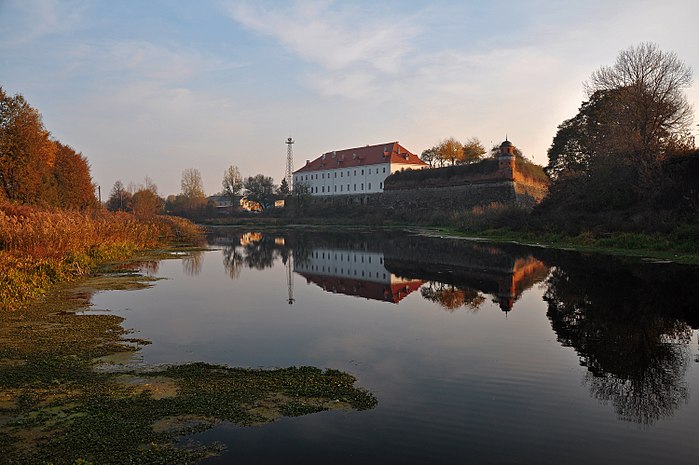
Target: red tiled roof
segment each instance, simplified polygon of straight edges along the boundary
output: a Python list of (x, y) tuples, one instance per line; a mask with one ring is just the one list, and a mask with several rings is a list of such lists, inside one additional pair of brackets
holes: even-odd
[(420, 160), (418, 156), (408, 151), (397, 142), (392, 142), (388, 143), (347, 149), (325, 153), (294, 172), (294, 173), (342, 168), (358, 167), (368, 165), (378, 164), (390, 162), (392, 164), (409, 164), (418, 167), (426, 166), (426, 163)]
[(309, 283), (312, 282), (328, 292), (363, 297), (369, 299), (397, 303), (409, 294), (418, 289), (425, 282), (420, 280), (413, 280), (401, 283), (386, 283), (384, 284), (371, 281), (351, 279), (347, 278), (331, 277), (306, 273), (297, 273), (305, 278)]

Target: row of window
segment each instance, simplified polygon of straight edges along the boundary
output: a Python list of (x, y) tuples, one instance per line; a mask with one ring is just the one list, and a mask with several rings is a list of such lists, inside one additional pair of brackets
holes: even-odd
[[(316, 186), (311, 188), (311, 193), (326, 193), (326, 186)], [(345, 192), (344, 185), (340, 185), (339, 192)], [(364, 191), (364, 183), (360, 183), (360, 191)], [(383, 182), (379, 182), (379, 189), (383, 189)], [(371, 183), (368, 183), (367, 190), (371, 190), (372, 186)], [(346, 192), (350, 192), (350, 184), (347, 184)], [(353, 191), (357, 192), (357, 184), (354, 184)], [(334, 187), (334, 192), (338, 192), (338, 187), (336, 184)], [(327, 186), (327, 193), (331, 193), (330, 187), (331, 186)]]
[[(319, 252), (321, 253), (317, 252), (310, 254), (316, 258), (320, 258), (325, 259), (326, 257), (326, 252)], [(344, 257), (342, 253), (340, 253), (340, 262), (344, 261)], [(360, 257), (360, 262), (364, 264), (364, 257), (362, 254)], [(346, 255), (347, 262), (351, 262), (350, 258), (350, 254)], [(336, 260), (338, 259), (338, 254), (334, 253), (333, 259)], [(327, 252), (327, 257), (329, 260), (331, 257), (331, 252)], [(379, 260), (380, 264), (383, 264), (383, 258), (380, 257)], [(357, 261), (357, 257), (356, 255), (353, 256), (355, 264)], [(368, 256), (368, 263), (371, 263), (371, 256)]]
[[(296, 181), (305, 181), (309, 180), (309, 175), (301, 175), (303, 176), (297, 177)], [(375, 174), (379, 174), (379, 170), (382, 169), (382, 173), (386, 173), (386, 167), (381, 167), (383, 168), (375, 168)], [(310, 174), (310, 180), (319, 179), (319, 175), (317, 174)], [(326, 179), (326, 173), (320, 173), (320, 179)], [(344, 177), (345, 172), (340, 170), (340, 178)], [(372, 168), (368, 168), (368, 174), (372, 174)], [(350, 170), (347, 170), (346, 174), (348, 178), (350, 175)], [(354, 169), (354, 176), (357, 176), (357, 169)], [(364, 169), (360, 169), (361, 175), (364, 175)], [(338, 172), (334, 172), (334, 178), (338, 178), (337, 177)], [(327, 173), (327, 178), (329, 179), (331, 178), (330, 173)]]
[[(312, 271), (319, 271), (326, 272), (326, 266), (319, 266), (313, 265), (310, 267)], [(353, 275), (358, 276), (357, 270), (350, 270), (348, 269), (346, 274), (349, 276)], [(375, 278), (380, 278), (383, 274), (383, 279), (387, 279), (386, 273), (382, 273), (376, 272), (375, 274)], [(340, 268), (339, 274), (344, 275), (345, 273), (344, 268)], [(370, 272), (367, 272), (367, 277), (372, 278), (374, 273)], [(327, 272), (332, 272), (331, 267), (327, 266)], [(362, 270), (360, 276), (365, 277), (365, 272)], [(334, 273), (338, 274), (338, 269), (334, 267)]]

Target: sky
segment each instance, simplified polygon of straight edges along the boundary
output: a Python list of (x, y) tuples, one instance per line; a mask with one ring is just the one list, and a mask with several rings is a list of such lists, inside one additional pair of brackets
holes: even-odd
[(416, 155), (450, 136), (463, 141), (477, 136), (488, 148), (507, 137), (529, 158), (542, 165), (559, 123), (575, 115), (585, 97), (583, 83), (599, 66), (612, 65), (619, 51), (648, 40), (675, 53), (695, 71), (695, 83), (686, 92), (696, 111), (699, 107), (699, 3), (695, 0), (475, 1), (417, 0), (321, 1), (0, 0), (0, 84), (9, 94), (20, 93), (42, 113), (45, 125), (55, 138), (84, 154), (90, 160), (94, 182), (101, 186), (103, 200), (116, 180), (138, 184), (150, 176), (163, 196), (179, 193), (182, 170), (195, 167), (201, 172), (207, 194), (219, 193), (224, 170), (234, 164), (244, 177), (262, 173), (280, 182), (286, 169), (286, 139), (293, 136), (294, 169), (327, 151), (397, 141)]

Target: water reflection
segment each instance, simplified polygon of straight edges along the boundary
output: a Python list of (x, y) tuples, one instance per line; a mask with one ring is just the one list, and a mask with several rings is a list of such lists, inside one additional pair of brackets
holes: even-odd
[(182, 259), (182, 264), (183, 270), (187, 276), (194, 276), (199, 275), (202, 269), (204, 257), (204, 250), (189, 251)]
[(681, 315), (692, 313), (696, 295), (696, 287), (685, 287), (687, 276), (682, 273), (676, 274), (668, 267), (664, 273), (666, 280), (655, 274), (651, 282), (641, 274), (622, 268), (603, 268), (579, 257), (577, 263), (564, 261), (552, 272), (547, 284), (545, 299), (548, 304), (547, 315), (560, 343), (575, 349), (587, 371), (584, 381), (593, 397), (614, 407), (620, 419), (647, 425), (667, 417), (688, 400), (688, 389), (685, 378), (690, 355), (689, 344), (692, 333), (690, 325)]

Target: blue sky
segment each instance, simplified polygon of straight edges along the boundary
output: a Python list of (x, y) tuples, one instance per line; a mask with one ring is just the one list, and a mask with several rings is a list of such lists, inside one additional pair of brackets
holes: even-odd
[[(479, 137), (487, 147), (502, 140), (505, 134), (532, 159), (542, 165), (558, 124), (575, 114), (584, 97), (582, 84), (597, 67), (613, 63), (618, 51), (646, 40), (656, 42), (663, 50), (674, 51), (699, 73), (699, 2), (693, 1), (435, 1), (170, 1), (0, 0), (0, 84), (10, 93), (21, 93), (43, 114), (46, 127), (59, 139), (87, 156), (104, 197), (115, 181), (141, 183), (149, 175), (165, 195), (178, 192), (182, 170), (192, 167), (201, 171), (208, 194), (220, 191), (224, 169), (235, 164), (244, 176), (264, 173), (280, 181), (285, 171), (286, 137), (295, 137), (294, 154), (296, 167), (326, 151), (397, 140), (416, 154), (447, 137)], [(699, 86), (696, 78), (688, 98), (699, 109)]]

